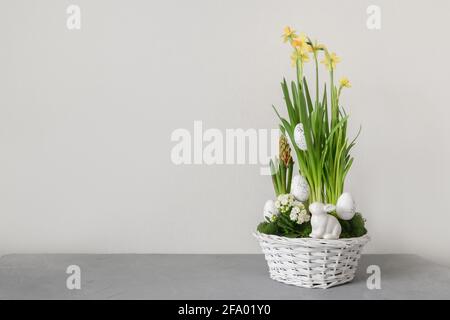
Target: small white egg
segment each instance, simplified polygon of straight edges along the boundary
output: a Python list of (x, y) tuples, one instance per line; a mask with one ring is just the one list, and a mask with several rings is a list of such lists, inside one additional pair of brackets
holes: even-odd
[(303, 125), (304, 124), (300, 123), (296, 125), (294, 129), (294, 139), (297, 146), (300, 150), (306, 151), (307, 149), (306, 139), (305, 138)]
[(269, 218), (267, 219), (272, 220), (272, 217), (278, 215), (279, 213), (275, 206), (275, 204), (273, 200), (267, 200), (264, 206), (263, 212), (264, 216), (264, 218)]
[(300, 175), (297, 175), (293, 177), (291, 187), (291, 192), (290, 192), (298, 201), (303, 202), (307, 201), (309, 197), (309, 187), (308, 183), (304, 177)]
[(341, 195), (338, 199), (336, 206), (336, 211), (338, 216), (343, 220), (348, 220), (352, 219), (355, 214), (356, 210), (355, 202), (354, 201), (350, 193), (346, 192)]

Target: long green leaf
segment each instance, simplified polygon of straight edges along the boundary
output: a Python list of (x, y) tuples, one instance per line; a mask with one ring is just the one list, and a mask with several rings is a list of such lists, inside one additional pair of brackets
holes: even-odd
[(313, 106), (310, 95), (306, 80), (306, 78), (303, 78), (304, 90), (306, 97), (307, 104), (308, 106), (308, 110), (309, 114), (311, 114), (313, 110)]
[(299, 121), (297, 113), (294, 107), (293, 106), (289, 92), (286, 81), (284, 78), (281, 84), (284, 97), (291, 125), (295, 125)]

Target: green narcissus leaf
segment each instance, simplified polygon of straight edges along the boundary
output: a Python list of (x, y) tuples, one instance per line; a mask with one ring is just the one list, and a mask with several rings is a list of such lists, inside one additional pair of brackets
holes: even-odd
[(285, 79), (284, 78), (281, 84), (284, 97), (289, 117), (291, 125), (295, 125), (299, 120), (297, 113), (292, 104), (287, 84)]
[(309, 114), (311, 114), (313, 110), (313, 106), (310, 95), (309, 90), (307, 84), (306, 78), (303, 78), (304, 88), (308, 109)]

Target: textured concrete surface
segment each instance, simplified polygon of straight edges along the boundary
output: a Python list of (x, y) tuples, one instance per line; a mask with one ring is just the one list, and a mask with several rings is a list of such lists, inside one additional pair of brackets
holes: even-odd
[[(0, 258), (0, 299), (450, 299), (450, 268), (434, 264), (414, 255), (363, 255), (357, 274), (353, 282), (337, 287), (325, 290), (319, 289), (304, 289), (279, 283), (269, 278), (266, 264), (262, 255), (160, 255), (156, 254), (140, 255), (131, 254), (97, 255), (41, 254), (43, 255), (7, 255)], [(78, 265), (81, 269), (81, 290), (68, 290), (66, 286), (66, 270), (69, 265)], [(366, 269), (372, 263), (381, 267), (381, 290), (369, 290), (366, 285), (367, 276)]]

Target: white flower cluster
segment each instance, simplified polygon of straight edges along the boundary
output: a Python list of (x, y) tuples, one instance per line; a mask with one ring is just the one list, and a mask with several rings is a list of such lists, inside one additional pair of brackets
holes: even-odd
[(292, 207), (294, 205), (295, 199), (293, 195), (291, 194), (283, 194), (278, 196), (276, 201), (275, 202), (275, 206), (278, 211), (279, 209), (279, 212), (284, 213), (289, 212), (289, 211)]
[(310, 216), (304, 206), (303, 203), (296, 201), (290, 213), (290, 218), (292, 221), (296, 221), (298, 224), (302, 224), (309, 221), (310, 220)]

